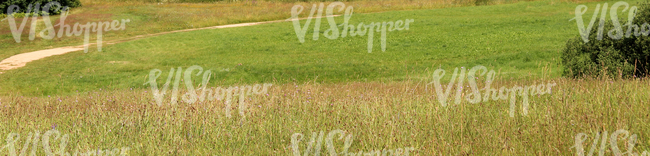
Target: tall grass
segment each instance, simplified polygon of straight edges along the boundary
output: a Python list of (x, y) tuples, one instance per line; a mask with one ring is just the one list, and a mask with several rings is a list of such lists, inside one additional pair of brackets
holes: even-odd
[[(530, 107), (528, 116), (521, 115), (521, 104), (517, 102), (515, 118), (508, 117), (508, 101), (491, 101), (475, 104), (463, 102), (442, 107), (438, 102), (432, 87), (418, 81), (388, 82), (357, 82), (334, 84), (311, 83), (274, 85), (267, 95), (249, 98), (245, 119), (234, 113), (232, 118), (226, 118), (223, 101), (215, 101), (190, 104), (182, 102), (173, 106), (156, 106), (149, 90), (101, 90), (63, 97), (28, 97), (12, 96), (2, 97), (0, 101), (0, 136), (4, 137), (10, 133), (20, 133), (23, 137), (30, 132), (42, 132), (55, 128), (63, 134), (71, 135), (67, 150), (78, 149), (82, 150), (130, 147), (129, 155), (291, 155), (291, 134), (301, 133), (305, 136), (300, 146), (303, 152), (311, 133), (341, 129), (354, 136), (354, 141), (350, 151), (415, 147), (414, 155), (573, 155), (574, 136), (579, 133), (592, 133), (625, 129), (639, 136), (635, 151), (650, 150), (650, 120), (649, 116), (650, 86), (648, 79), (627, 80), (554, 78), (548, 79), (513, 81), (498, 80), (494, 87), (519, 85), (520, 86), (551, 82), (558, 83), (551, 94), (530, 97)], [(343, 141), (336, 140), (334, 145), (340, 153)], [(624, 139), (619, 139), (619, 148), (626, 149)], [(23, 149), (24, 138), (18, 144), (18, 150)], [(322, 155), (328, 155), (323, 142)], [(463, 99), (470, 91), (466, 89), (462, 95)], [(58, 141), (49, 146), (58, 147)], [(235, 106), (231, 112), (238, 112)], [(0, 153), (7, 154), (6, 150)]]

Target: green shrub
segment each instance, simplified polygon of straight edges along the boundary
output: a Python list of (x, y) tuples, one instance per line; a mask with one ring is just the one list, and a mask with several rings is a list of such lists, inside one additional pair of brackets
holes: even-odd
[[(568, 41), (564, 50), (563, 48), (561, 59), (565, 68), (563, 72), (564, 75), (572, 78), (588, 76), (599, 77), (625, 78), (636, 77), (643, 77), (648, 76), (648, 67), (650, 67), (650, 37), (648, 37), (650, 26), (643, 23), (650, 23), (650, 3), (647, 2), (640, 5), (632, 23), (640, 27), (637, 29), (632, 28), (629, 38), (625, 36), (628, 30), (627, 19), (620, 21), (624, 36), (619, 39), (614, 39), (608, 36), (608, 32), (615, 28), (608, 13), (602, 35), (602, 40), (597, 40), (599, 23), (598, 18), (589, 34), (589, 40), (586, 44), (580, 36)], [(591, 20), (591, 16), (582, 19), (586, 21)], [(634, 36), (636, 30), (640, 36)], [(628, 17), (626, 12), (623, 17)], [(619, 14), (619, 18), (624, 15)], [(589, 23), (585, 23), (586, 28)], [(587, 11), (593, 11), (593, 9)]]
[[(8, 9), (9, 9), (11, 5), (15, 5), (19, 6), (19, 11), (18, 8), (16, 13), (27, 13), (29, 5), (30, 5), (31, 3), (32, 7), (40, 6), (39, 12), (36, 12), (41, 15), (46, 14), (60, 14), (62, 8), (59, 8), (55, 5), (50, 8), (47, 11), (43, 9), (46, 4), (54, 1), (59, 3), (63, 7), (67, 7), (72, 8), (81, 6), (81, 2), (78, 0), (6, 0), (8, 1), (1, 2), (0, 5), (1, 13), (8, 13)], [(28, 13), (36, 13), (34, 8)]]

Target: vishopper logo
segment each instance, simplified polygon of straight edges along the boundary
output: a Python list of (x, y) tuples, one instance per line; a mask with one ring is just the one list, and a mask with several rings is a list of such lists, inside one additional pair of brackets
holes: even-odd
[[(20, 149), (20, 156), (24, 156), (30, 147), (29, 145), (31, 144), (31, 148), (30, 155), (36, 155), (38, 150), (38, 146), (42, 144), (43, 151), (47, 156), (54, 155), (62, 155), (71, 156), (71, 154), (65, 150), (69, 141), (69, 136), (66, 134), (62, 136), (58, 130), (53, 129), (47, 131), (43, 134), (41, 139), (41, 134), (38, 130), (34, 133), (30, 133), (26, 136), (24, 144), (22, 149)], [(89, 150), (85, 152), (79, 153), (78, 149), (76, 149), (72, 156), (82, 155), (119, 155), (123, 156), (128, 154), (129, 147), (123, 147), (119, 149), (115, 148), (111, 150), (110, 149), (100, 150), (102, 149), (93, 150)], [(4, 149), (7, 149), (8, 154), (11, 156), (16, 156), (18, 152), (15, 145), (19, 144), (20, 138), (20, 134), (16, 133), (11, 133), (7, 135), (6, 141), (7, 145), (3, 146), (0, 150), (0, 155)], [(53, 137), (55, 141), (60, 139), (58, 150), (53, 151), (51, 147), (50, 140)]]
[[(626, 155), (635, 156), (639, 156), (639, 153), (634, 152), (634, 148), (637, 142), (637, 135), (635, 134), (630, 135), (629, 131), (623, 129), (619, 129), (613, 133), (609, 136), (607, 130), (603, 133), (596, 133), (592, 141), (589, 152), (588, 151), (588, 156), (593, 156), (594, 152), (598, 147), (599, 140), (601, 145), (599, 146), (600, 150), (598, 152), (599, 156), (604, 156), (607, 146), (607, 142), (609, 142), (612, 155), (619, 156)], [(575, 145), (570, 148), (575, 148), (577, 156), (585, 156), (585, 151), (584, 144), (590, 136), (584, 133), (580, 133), (575, 136)], [(626, 152), (620, 153), (622, 152), (617, 143), (619, 138), (623, 140), (623, 139), (627, 139)], [(641, 156), (650, 156), (650, 152), (649, 154), (648, 151), (643, 151)]]
[[(151, 70), (148, 77), (150, 79), (144, 85), (150, 84), (153, 96), (157, 105), (162, 106), (164, 96), (166, 93), (173, 78), (173, 88), (171, 94), (171, 105), (176, 105), (178, 100), (179, 88), (182, 75), (184, 82), (188, 92), (182, 95), (182, 100), (187, 103), (192, 104), (198, 101), (203, 103), (206, 99), (210, 101), (216, 100), (220, 101), (225, 100), (226, 106), (225, 110), (226, 114), (226, 117), (230, 118), (233, 98), (238, 96), (239, 102), (239, 114), (244, 117), (244, 111), (247, 107), (245, 100), (247, 96), (255, 94), (254, 95), (266, 94), (269, 88), (273, 84), (267, 83), (262, 85), (256, 84), (252, 86), (248, 85), (244, 86), (232, 86), (225, 88), (218, 87), (214, 90), (207, 87), (212, 74), (211, 70), (204, 71), (202, 67), (195, 65), (187, 68), (184, 73), (182, 67), (178, 67), (177, 69), (171, 68), (164, 85), (163, 85), (161, 91), (158, 87), (157, 79), (161, 76), (162, 72), (160, 69), (155, 69)], [(199, 86), (195, 87), (192, 78), (193, 74), (196, 70), (196, 74), (194, 76), (202, 76), (202, 80)], [(196, 88), (200, 89), (201, 93), (197, 93)]]
[[(458, 105), (461, 101), (461, 97), (463, 90), (463, 84), (466, 78), (470, 85), (471, 91), (466, 98), (467, 101), (473, 104), (487, 101), (491, 99), (495, 101), (500, 100), (506, 100), (510, 99), (510, 109), (509, 113), (510, 117), (514, 117), (515, 103), (517, 99), (516, 96), (518, 95), (522, 98), (522, 110), (525, 117), (528, 113), (528, 96), (548, 94), (552, 94), (552, 87), (557, 85), (555, 83), (551, 83), (527, 86), (523, 87), (516, 85), (511, 88), (501, 87), (497, 90), (496, 88), (492, 88), (491, 85), (494, 81), (496, 73), (494, 70), (489, 70), (484, 66), (479, 65), (469, 69), (468, 74), (466, 69), (462, 68), (459, 74), (456, 67), (448, 85), (447, 83), (446, 92), (440, 82), (440, 81), (445, 75), (445, 69), (438, 69), (433, 72), (433, 81), (429, 84), (434, 84), (435, 89), (438, 101), (440, 102), (443, 107), (447, 106), (447, 99), (451, 93), (451, 89), (456, 81), (458, 81), (457, 86), (456, 95), (454, 103)], [(487, 76), (485, 83), (485, 87), (481, 89), (478, 88), (476, 80), (477, 72), (479, 76)], [(480, 91), (484, 91), (483, 96)]]
[[(393, 149), (373, 150), (364, 153), (363, 149), (357, 152), (349, 152), (349, 149), (352, 145), (354, 139), (352, 134), (345, 135), (345, 132), (337, 129), (329, 132), (325, 141), (326, 149), (330, 156), (335, 156), (340, 154), (341, 156), (356, 155), (372, 155), (393, 156), (397, 156), (401, 155), (408, 156), (410, 152), (415, 150), (415, 148), (411, 147)], [(322, 130), (320, 133), (313, 132), (310, 141), (306, 143), (306, 146), (303, 155), (306, 156), (312, 155), (317, 156), (321, 154), (321, 151), (324, 134)], [(303, 134), (299, 133), (294, 133), (291, 137), (291, 146), (292, 152), (294, 156), (301, 156), (300, 147), (300, 143), (303, 139)], [(342, 140), (345, 136), (344, 146), (341, 152), (337, 152), (334, 146), (335, 136), (339, 135), (338, 140)]]
[[(611, 38), (616, 40), (620, 39), (624, 36), (627, 38), (631, 37), (632, 34), (632, 30), (634, 30), (634, 36), (648, 36), (650, 33), (650, 24), (645, 23), (640, 26), (633, 24), (635, 14), (638, 10), (636, 6), (631, 6), (626, 2), (620, 1), (613, 4), (609, 10), (611, 22), (613, 23), (614, 29), (608, 31), (607, 35)], [(582, 38), (585, 43), (589, 42), (589, 36), (600, 11), (600, 16), (598, 29), (597, 34), (597, 40), (602, 40), (603, 38), (604, 27), (606, 19), (606, 15), (608, 10), (608, 3), (604, 3), (602, 7), (598, 3), (595, 9), (587, 28), (585, 28), (584, 21), (582, 16), (587, 12), (588, 8), (586, 5), (580, 5), (576, 7), (575, 12), (575, 17), (570, 20), (576, 20), (579, 32)], [(624, 7), (621, 12), (628, 12), (627, 18), (627, 22), (623, 25), (619, 22), (618, 13), (620, 7)], [(626, 31), (623, 31), (623, 27), (627, 27)]]
[[(97, 44), (98, 52), (102, 50), (103, 31), (111, 31), (124, 30), (126, 23), (130, 22), (130, 19), (122, 19), (121, 22), (117, 20), (113, 20), (112, 22), (88, 22), (84, 25), (76, 23), (72, 26), (65, 24), (65, 20), (69, 14), (68, 7), (62, 7), (60, 3), (56, 2), (50, 2), (42, 7), (42, 9), (45, 13), (42, 18), (46, 28), (39, 33), (42, 38), (48, 40), (53, 39), (55, 36), (61, 38), (64, 33), (67, 37), (84, 35), (84, 52), (88, 52), (90, 33), (91, 31), (97, 33)], [(19, 27), (18, 28), (13, 14), (20, 11), (20, 7), (16, 5), (12, 5), (7, 9), (8, 21), (13, 37), (17, 43), (21, 43), (21, 37), (25, 26), (28, 22), (29, 16), (24, 17)], [(29, 34), (29, 41), (34, 40), (36, 35), (36, 29), (38, 21), (38, 14), (33, 14), (31, 18), (32, 19)], [(58, 25), (53, 25), (48, 12), (52, 7), (56, 7), (56, 10), (60, 10), (61, 12)], [(29, 5), (26, 12), (40, 12), (41, 8), (40, 3), (37, 3), (36, 6)], [(54, 26), (59, 26), (58, 34), (54, 27)]]
[[(353, 7), (349, 6), (346, 8), (344, 3), (340, 2), (329, 3), (326, 12), (326, 17), (330, 28), (324, 31), (323, 34), (326, 38), (334, 40), (340, 38), (338, 37), (344, 38), (348, 36), (354, 37), (355, 36), (361, 36), (368, 35), (368, 43), (367, 45), (368, 53), (372, 52), (374, 36), (374, 32), (381, 32), (381, 47), (382, 51), (386, 51), (386, 42), (387, 32), (406, 30), (409, 30), (410, 23), (414, 22), (414, 19), (398, 20), (394, 22), (390, 21), (378, 22), (373, 22), (367, 25), (362, 22), (355, 27), (355, 25), (349, 23), (353, 13)], [(305, 8), (301, 5), (296, 5), (292, 7), (291, 14), (292, 16), (290, 20), (292, 20), (297, 37), (301, 43), (305, 43), (305, 35), (314, 16), (317, 10), (312, 40), (317, 40), (319, 39), (322, 15), (324, 7), (323, 2), (318, 5), (314, 4), (311, 9), (310, 13), (303, 27), (301, 25), (298, 16)], [(344, 18), (344, 22), (339, 25), (335, 22), (333, 14), (335, 8), (338, 8), (338, 12), (345, 10)], [(339, 27), (343, 27), (340, 32)]]

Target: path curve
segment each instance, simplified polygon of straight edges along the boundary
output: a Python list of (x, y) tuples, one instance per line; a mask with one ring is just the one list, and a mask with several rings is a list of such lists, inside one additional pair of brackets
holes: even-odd
[[(5, 59), (0, 62), (0, 75), (2, 70), (9, 70), (19, 68), (25, 66), (29, 62), (56, 55), (60, 55), (71, 52), (83, 50), (85, 45), (80, 45), (78, 46), (73, 46), (63, 47), (51, 49), (42, 50), (31, 52), (18, 54)], [(167, 34), (180, 32), (184, 32), (208, 29), (216, 29), (238, 27), (250, 26), (262, 24), (281, 22), (292, 21), (297, 19), (288, 19), (286, 20), (282, 20), (259, 22), (245, 23), (225, 25), (216, 26), (200, 28), (188, 29), (157, 33), (153, 34), (140, 35), (128, 38), (115, 40), (111, 41), (104, 42), (109, 45), (118, 43), (140, 39), (148, 37), (157, 36)], [(331, 17), (336, 17), (341, 15), (332, 15)], [(308, 19), (306, 18), (300, 18), (297, 20)], [(324, 16), (320, 18), (330, 17), (331, 16)], [(94, 45), (97, 43), (87, 44), (90, 45)]]

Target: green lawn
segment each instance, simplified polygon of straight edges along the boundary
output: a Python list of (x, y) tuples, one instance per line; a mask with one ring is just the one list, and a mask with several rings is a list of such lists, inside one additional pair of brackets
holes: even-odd
[[(296, 2), (272, 0), (254, 1), (233, 1), (212, 3), (207, 1), (203, 3), (180, 3), (176, 1), (169, 3), (155, 3), (148, 0), (80, 0), (83, 6), (72, 9), (65, 21), (67, 24), (110, 21), (114, 20), (131, 19), (125, 30), (104, 32), (104, 42), (142, 35), (186, 29), (209, 27), (219, 25), (278, 20), (283, 20), (290, 17), (290, 8), (296, 4), (305, 5), (311, 5), (311, 2)], [(58, 47), (83, 45), (83, 36), (77, 36), (57, 38), (50, 40), (46, 40), (37, 36), (35, 40), (29, 40), (27, 35), (23, 35), (21, 43), (16, 43), (11, 33), (9, 24), (6, 20), (0, 22), (0, 59), (4, 59), (17, 54)], [(384, 0), (380, 1), (372, 0), (357, 0), (344, 3), (355, 7), (355, 12), (360, 13), (381, 12), (386, 11), (428, 9), (456, 7), (475, 5), (474, 0), (460, 0), (456, 1), (438, 0)], [(488, 2), (487, 5), (492, 5), (517, 2), (519, 0), (478, 0)], [(42, 22), (38, 22), (35, 32), (39, 32), (47, 26)], [(23, 33), (27, 34), (31, 24), (26, 24)], [(97, 36), (93, 33), (90, 40), (95, 41)], [(59, 16), (50, 16), (52, 20), (57, 20)], [(0, 19), (4, 19), (4, 14), (0, 13)]]
[[(299, 42), (291, 22), (268, 24), (246, 27), (195, 31), (171, 34), (105, 46), (102, 53), (91, 47), (89, 53), (77, 52), (47, 58), (29, 63), (25, 67), (0, 74), (0, 94), (17, 93), (21, 95), (61, 95), (104, 88), (146, 88), (143, 84), (150, 70), (160, 69), (167, 72), (172, 68), (196, 65), (215, 71), (211, 85), (225, 85), (237, 83), (254, 83), (271, 82), (278, 83), (314, 81), (319, 82), (378, 81), (428, 78), (433, 70), (441, 67), (450, 70), (456, 67), (471, 67), (478, 64), (506, 73), (504, 77), (519, 78), (529, 76), (540, 77), (542, 65), (558, 66), (561, 50), (567, 40), (578, 35), (575, 22), (570, 20), (577, 4), (546, 0), (494, 6), (481, 6), (427, 10), (401, 11), (352, 15), (351, 24), (415, 19), (408, 30), (387, 32), (387, 51), (380, 52), (379, 33), (375, 33), (373, 53), (367, 53), (367, 36), (361, 36), (341, 38), (330, 40), (321, 35), (318, 41), (311, 40), (313, 21), (307, 34), (305, 43)], [(552, 68), (551, 77), (559, 77), (561, 68)], [(327, 20), (322, 20), (321, 32), (328, 28)], [(337, 17), (337, 24), (342, 23), (342, 17)], [(595, 2), (588, 5), (594, 8)]]

